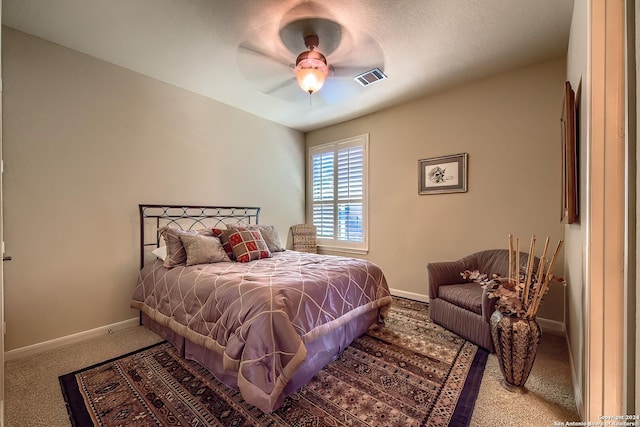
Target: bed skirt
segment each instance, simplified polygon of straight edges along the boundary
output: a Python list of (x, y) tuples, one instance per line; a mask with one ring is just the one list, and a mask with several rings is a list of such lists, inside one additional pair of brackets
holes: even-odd
[[(353, 340), (365, 333), (370, 328), (378, 325), (379, 315), (379, 309), (373, 309), (363, 314), (358, 318), (346, 323), (329, 333), (322, 336), (311, 342), (305, 344), (307, 355), (306, 359), (297, 369), (285, 387), (283, 392), (278, 398), (273, 410), (281, 406), (287, 396), (295, 392), (305, 384), (318, 372), (330, 362), (336, 358), (340, 352), (350, 345)], [(193, 360), (206, 368), (220, 381), (233, 389), (238, 390), (236, 372), (222, 369), (222, 355), (193, 343), (166, 327), (161, 325), (142, 313), (142, 322), (144, 326), (156, 333), (169, 342), (175, 347), (179, 355), (189, 360)]]

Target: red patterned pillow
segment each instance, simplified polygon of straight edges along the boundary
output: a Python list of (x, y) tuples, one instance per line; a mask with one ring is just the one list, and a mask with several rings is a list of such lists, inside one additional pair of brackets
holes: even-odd
[(231, 245), (229, 241), (229, 237), (235, 230), (228, 229), (224, 229), (212, 228), (213, 235), (219, 238), (225, 251), (227, 255), (231, 260), (235, 260), (234, 252)]
[(243, 223), (237, 224), (228, 224), (226, 225), (228, 229), (243, 230), (247, 229), (252, 230), (256, 229), (260, 231), (263, 238), (270, 252), (277, 252), (284, 251), (285, 249), (281, 242), (277, 231), (274, 225), (247, 225)]
[(232, 232), (229, 236), (229, 242), (232, 248), (236, 261), (241, 262), (247, 262), (254, 260), (271, 257), (271, 253), (268, 248), (259, 230), (231, 230)]

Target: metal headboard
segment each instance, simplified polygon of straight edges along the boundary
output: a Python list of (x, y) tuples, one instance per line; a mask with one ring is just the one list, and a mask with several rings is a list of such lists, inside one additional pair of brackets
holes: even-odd
[(231, 223), (258, 224), (260, 207), (200, 206), (166, 205), (147, 205), (139, 204), (140, 224), (140, 269), (145, 265), (145, 253), (148, 247), (158, 248), (161, 244), (159, 229), (164, 226), (172, 226), (186, 230), (192, 230), (219, 227)]

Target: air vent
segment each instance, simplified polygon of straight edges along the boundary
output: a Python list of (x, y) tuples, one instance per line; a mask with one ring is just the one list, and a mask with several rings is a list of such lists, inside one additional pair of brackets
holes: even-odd
[(354, 78), (359, 84), (363, 86), (367, 86), (371, 84), (387, 78), (387, 76), (378, 68), (374, 68), (374, 69), (367, 71), (356, 76)]

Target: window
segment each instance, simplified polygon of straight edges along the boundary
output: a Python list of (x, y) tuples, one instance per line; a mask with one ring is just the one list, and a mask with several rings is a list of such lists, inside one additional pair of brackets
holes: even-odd
[(308, 206), (310, 210), (309, 216), (317, 229), (318, 244), (322, 247), (363, 252), (367, 250), (367, 190), (368, 134), (309, 148), (309, 183), (310, 193)]

